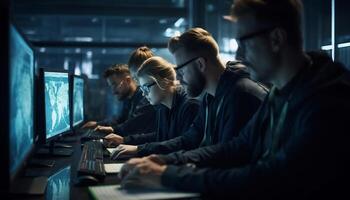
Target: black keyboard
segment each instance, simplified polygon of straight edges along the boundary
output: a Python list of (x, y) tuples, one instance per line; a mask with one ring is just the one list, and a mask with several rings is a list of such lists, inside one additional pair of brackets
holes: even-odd
[(92, 129), (90, 129), (86, 131), (81, 138), (81, 141), (84, 141), (97, 140), (104, 138), (106, 135), (106, 134), (102, 132), (95, 131)]
[(99, 141), (89, 141), (84, 144), (84, 146), (82, 152), (81, 157), (78, 168), (78, 175), (91, 175), (101, 180), (106, 176), (104, 165), (103, 158), (104, 151), (102, 143)]

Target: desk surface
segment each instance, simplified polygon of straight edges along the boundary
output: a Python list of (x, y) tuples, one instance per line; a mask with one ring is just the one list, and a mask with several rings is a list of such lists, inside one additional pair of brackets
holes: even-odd
[[(77, 178), (77, 170), (80, 159), (82, 147), (80, 141), (80, 135), (70, 136), (69, 138), (70, 142), (64, 142), (67, 144), (72, 145), (74, 151), (72, 156), (66, 157), (54, 157), (50, 156), (34, 155), (34, 158), (41, 159), (55, 160), (55, 164), (52, 168), (44, 167), (46, 168), (40, 167), (28, 167), (25, 171), (26, 176), (45, 176), (50, 177), (64, 168), (69, 166), (71, 167), (70, 174), (70, 199), (78, 199), (83, 200), (88, 199), (92, 199), (88, 191), (87, 186), (75, 186), (74, 184)], [(118, 178), (116, 174), (108, 174), (103, 182), (98, 185), (105, 185), (118, 184), (119, 182)], [(40, 196), (16, 196), (11, 199), (45, 199), (45, 195)], [(104, 163), (111, 163), (112, 161), (108, 158), (104, 158)], [(115, 161), (112, 162), (115, 163)]]
[[(82, 148), (79, 135), (69, 136), (69, 142), (64, 142), (72, 146), (73, 150), (73, 155), (66, 157), (57, 157), (37, 155), (33, 158), (42, 159), (55, 160), (55, 164), (52, 168), (45, 167), (47, 168), (27, 168), (25, 174), (32, 177), (43, 176), (50, 177), (65, 168), (70, 166), (70, 183), (69, 187), (70, 191), (70, 199), (76, 199), (83, 200), (92, 199), (89, 193), (87, 186), (74, 186), (77, 178), (77, 170), (81, 155)], [(107, 174), (103, 182), (98, 185), (110, 185), (117, 184), (121, 181), (118, 178), (117, 174)], [(21, 196), (11, 197), (11, 199), (28, 199), (42, 200), (46, 199), (46, 194), (39, 196)], [(110, 160), (109, 156), (104, 158), (104, 163), (118, 163), (118, 162)], [(203, 199), (201, 198), (193, 198), (196, 199)], [(46, 191), (47, 193), (48, 188), (47, 186)], [(123, 163), (120, 160), (119, 163)]]

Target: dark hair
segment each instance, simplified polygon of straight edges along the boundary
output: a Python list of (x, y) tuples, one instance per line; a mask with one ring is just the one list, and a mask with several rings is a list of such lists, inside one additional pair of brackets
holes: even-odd
[(138, 48), (132, 52), (129, 59), (128, 64), (130, 70), (137, 71), (138, 69), (144, 61), (153, 56), (154, 56), (153, 52), (146, 46), (143, 46)]
[(287, 35), (287, 39), (290, 44), (300, 47), (302, 46), (302, 31), (301, 27), (302, 23), (302, 14), (303, 6), (300, 0), (235, 0), (232, 6), (231, 11), (232, 18), (236, 21), (240, 17), (247, 14), (253, 14), (257, 20), (272, 26), (280, 27), (285, 30)]
[(130, 72), (128, 66), (129, 65), (123, 64), (117, 64), (113, 65), (104, 71), (104, 78), (107, 78), (114, 74), (118, 76), (130, 76)]
[(179, 48), (183, 47), (186, 51), (196, 53), (200, 56), (204, 56), (209, 58), (218, 57), (217, 56), (219, 52), (219, 48), (217, 43), (209, 32), (201, 28), (192, 28), (187, 31), (179, 36), (178, 36), (171, 38), (168, 44), (168, 48), (170, 52), (174, 54), (174, 52), (178, 50)]

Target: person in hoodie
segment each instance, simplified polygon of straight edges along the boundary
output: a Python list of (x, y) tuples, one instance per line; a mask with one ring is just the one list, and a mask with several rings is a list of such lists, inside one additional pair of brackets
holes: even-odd
[(224, 144), (206, 147), (190, 156), (180, 156), (182, 159), (175, 159), (180, 155), (160, 156), (153, 155), (148, 157), (130, 160), (123, 168), (121, 175), (125, 188), (135, 179), (145, 182), (152, 187), (169, 187), (187, 191), (199, 192), (206, 196), (229, 196), (240, 199), (321, 199), (349, 198), (348, 185), (350, 164), (349, 134), (350, 114), (350, 74), (341, 63), (335, 62), (324, 53), (305, 53), (302, 48), (302, 3), (298, 0), (236, 0), (232, 8), (232, 16), (237, 24), (237, 36), (239, 43), (238, 55), (240, 59), (248, 62), (256, 78), (270, 83), (274, 86), (257, 112), (242, 131), (239, 137)]
[[(105, 71), (104, 76), (113, 93), (119, 100), (123, 102), (123, 107), (122, 116), (115, 122), (111, 124), (103, 124), (108, 125), (109, 131), (102, 129), (98, 126), (95, 129), (96, 131), (105, 132), (106, 134), (110, 132), (115, 132), (121, 135), (126, 135), (138, 133), (154, 131), (156, 127), (155, 121), (156, 117), (156, 112), (153, 106), (143, 97), (142, 92), (135, 82), (131, 77), (131, 75), (127, 65), (123, 64), (118, 64), (112, 66)], [(85, 124), (82, 128), (92, 128), (94, 124), (96, 125), (94, 121), (90, 121)]]
[(176, 70), (180, 80), (186, 91), (189, 96), (196, 97), (204, 93), (203, 100), (197, 116), (190, 128), (185, 133), (179, 133), (180, 136), (166, 141), (149, 143), (143, 145), (138, 147), (137, 151), (125, 149), (124, 154), (132, 153), (138, 156), (144, 156), (156, 153), (160, 153), (164, 154), (182, 150), (189, 150), (204, 146), (223, 143), (237, 136), (240, 131), (257, 110), (266, 94), (266, 89), (250, 79), (245, 67), (237, 62), (230, 62), (226, 68), (221, 62), (218, 55), (219, 49), (217, 44), (209, 32), (201, 28), (191, 28), (180, 36), (172, 38), (169, 42), (168, 47), (170, 51), (174, 56), (177, 64)]
[(140, 84), (140, 88), (151, 105), (158, 105), (157, 114), (157, 130), (154, 132), (146, 134), (137, 134), (124, 137), (114, 134), (110, 134), (105, 137), (108, 142), (128, 144), (130, 145), (119, 145), (116, 150), (111, 156), (112, 158), (117, 157), (128, 149), (130, 154), (137, 151), (138, 148), (142, 148), (142, 144), (152, 142), (168, 140), (176, 137), (185, 132), (191, 125), (199, 109), (199, 101), (194, 99), (190, 99), (181, 87), (180, 87), (176, 78), (176, 73), (172, 64), (171, 64), (164, 59), (156, 56), (146, 60), (141, 66), (137, 72), (137, 78)]
[[(143, 94), (139, 90), (137, 86), (138, 85), (137, 80), (135, 77), (136, 72), (143, 62), (154, 55), (152, 51), (146, 46), (142, 46), (134, 50), (130, 55), (127, 67), (129, 68), (129, 72), (127, 75), (131, 76), (132, 81), (130, 83), (130, 92), (133, 93), (133, 84), (137, 85), (136, 86), (136, 90), (139, 95), (135, 95), (134, 98), (123, 100), (123, 108), (120, 117), (114, 117), (97, 122), (95, 121), (90, 121), (84, 124), (82, 128), (92, 128), (96, 131), (103, 132), (107, 134), (115, 132), (122, 134), (126, 132), (132, 134), (129, 132), (135, 133), (139, 133), (143, 131), (155, 131), (155, 124), (153, 123), (150, 127), (143, 130), (137, 129), (135, 131), (134, 127), (135, 127), (133, 123), (123, 123), (131, 119), (132, 119), (136, 116), (141, 116), (141, 117), (145, 114), (151, 119), (155, 119), (155, 115), (150, 117), (147, 114), (155, 113), (155, 111), (150, 113), (148, 110), (153, 110), (152, 106), (149, 105), (148, 101), (139, 94)], [(113, 76), (110, 76), (105, 78), (110, 82), (115, 81)], [(116, 94), (123, 94), (123, 92), (119, 92)], [(119, 100), (121, 98), (117, 96)], [(139, 106), (134, 106), (139, 104)], [(122, 90), (122, 88), (119, 89)]]

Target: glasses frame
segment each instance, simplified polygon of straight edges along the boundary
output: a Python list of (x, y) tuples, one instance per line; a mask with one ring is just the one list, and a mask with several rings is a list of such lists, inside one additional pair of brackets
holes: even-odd
[(177, 70), (179, 73), (179, 70), (185, 67), (192, 62), (201, 57), (198, 56), (196, 57), (195, 57), (187, 61), (182, 64), (178, 65), (174, 68), (176, 72)]
[(154, 82), (142, 85), (140, 85), (140, 88), (143, 93), (145, 96), (149, 94), (150, 92), (150, 88), (156, 84), (155, 80)]
[(272, 26), (270, 27), (264, 28), (260, 30), (252, 32), (237, 38), (236, 40), (238, 43), (239, 48), (242, 48), (240, 49), (245, 50), (244, 42), (248, 40), (261, 35), (266, 33), (270, 32), (276, 28), (277, 28), (276, 26)]

